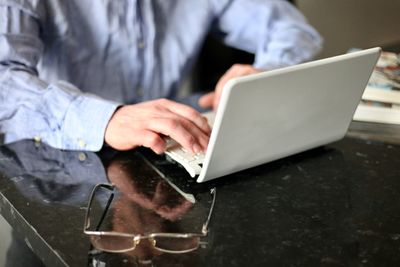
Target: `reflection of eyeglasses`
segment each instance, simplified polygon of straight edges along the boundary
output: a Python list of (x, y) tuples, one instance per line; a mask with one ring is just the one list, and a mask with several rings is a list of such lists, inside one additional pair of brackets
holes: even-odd
[[(114, 193), (113, 192), (114, 186), (109, 184), (97, 184), (94, 188), (90, 196), (85, 216), (84, 233), (88, 235), (94, 247), (97, 249), (108, 252), (126, 252), (132, 250), (134, 250), (141, 240), (146, 239), (150, 241), (154, 248), (160, 251), (168, 253), (185, 253), (196, 250), (199, 246), (201, 237), (207, 236), (208, 232), (208, 225), (210, 221), (214, 206), (216, 197), (216, 188), (211, 189), (212, 201), (209, 213), (206, 221), (202, 227), (201, 233), (153, 233), (145, 235), (122, 233), (110, 231), (98, 231), (99, 226), (104, 218), (113, 198)], [(112, 192), (110, 196), (97, 228), (96, 231), (88, 230), (90, 226), (90, 219), (89, 217), (95, 192), (100, 188), (104, 188)]]

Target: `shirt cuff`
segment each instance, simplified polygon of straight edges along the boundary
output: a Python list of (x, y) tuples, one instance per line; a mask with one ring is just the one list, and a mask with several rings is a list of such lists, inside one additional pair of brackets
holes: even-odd
[(81, 95), (72, 102), (68, 109), (64, 122), (62, 136), (62, 147), (71, 150), (79, 150), (98, 151), (103, 147), (105, 131), (109, 121), (117, 108), (120, 104), (102, 99), (91, 95)]

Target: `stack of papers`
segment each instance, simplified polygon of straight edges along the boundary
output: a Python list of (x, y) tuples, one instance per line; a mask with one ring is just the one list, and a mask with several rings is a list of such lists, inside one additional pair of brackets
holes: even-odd
[(380, 57), (362, 97), (362, 99), (354, 115), (353, 119), (359, 121), (395, 124), (400, 124), (400, 54), (397, 54), (383, 51)]

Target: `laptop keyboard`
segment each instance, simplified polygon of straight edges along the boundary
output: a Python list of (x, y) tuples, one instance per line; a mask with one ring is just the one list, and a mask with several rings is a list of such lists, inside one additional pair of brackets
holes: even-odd
[[(167, 157), (175, 161), (183, 166), (187, 170), (189, 174), (193, 177), (200, 174), (205, 155), (204, 153), (200, 153), (194, 154), (184, 148), (178, 143), (174, 140), (168, 137), (164, 140), (167, 142), (167, 148), (165, 152)], [(207, 112), (202, 114), (203, 116), (207, 118), (209, 125), (212, 127), (215, 117), (215, 112)]]

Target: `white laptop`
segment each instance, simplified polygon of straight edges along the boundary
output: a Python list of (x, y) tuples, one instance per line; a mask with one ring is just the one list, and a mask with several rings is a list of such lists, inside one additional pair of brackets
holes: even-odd
[[(204, 155), (192, 155), (184, 150), (173, 140), (169, 143), (166, 155), (183, 165), (193, 178), (197, 176), (197, 182), (203, 182), (288, 156), (344, 138), (357, 106), (380, 54), (381, 48), (370, 49), (256, 74), (230, 80), (224, 87), (214, 122), (207, 151)], [(212, 121), (214, 115), (208, 114)]]

